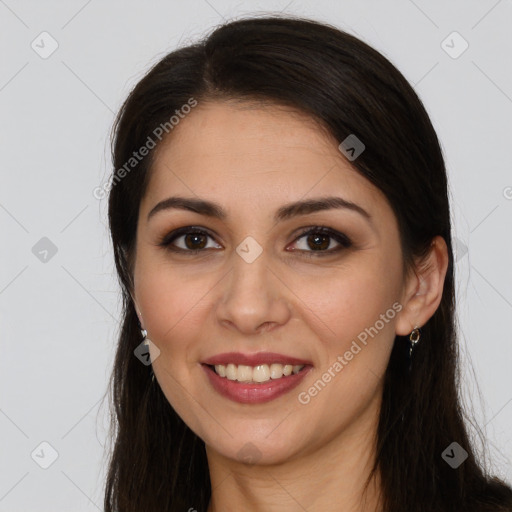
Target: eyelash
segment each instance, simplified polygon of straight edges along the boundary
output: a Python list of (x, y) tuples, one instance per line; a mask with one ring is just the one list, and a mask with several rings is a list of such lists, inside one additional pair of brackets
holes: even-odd
[[(292, 251), (297, 252), (305, 257), (319, 257), (331, 255), (352, 246), (352, 241), (344, 234), (323, 226), (315, 226), (307, 228), (298, 235), (294, 242), (296, 242), (307, 235), (316, 234), (325, 235), (333, 239), (341, 245), (337, 248), (328, 250), (320, 250), (316, 251), (312, 250), (307, 251), (298, 249)], [(191, 226), (187, 226), (176, 230), (166, 235), (159, 240), (158, 246), (164, 247), (168, 250), (175, 253), (187, 253), (192, 255), (203, 252), (207, 249), (184, 249), (172, 247), (171, 243), (181, 236), (189, 234), (199, 234), (208, 236), (213, 238), (209, 233), (202, 229)]]

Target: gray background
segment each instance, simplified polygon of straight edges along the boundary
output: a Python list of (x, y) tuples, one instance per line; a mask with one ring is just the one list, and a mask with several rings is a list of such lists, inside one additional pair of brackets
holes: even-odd
[[(0, 0), (0, 138), (1, 144), (0, 231), (2, 235), (0, 259), (0, 511), (102, 511), (104, 460), (108, 409), (100, 406), (112, 364), (120, 311), (116, 280), (106, 225), (106, 200), (96, 200), (92, 191), (106, 180), (110, 171), (108, 136), (114, 115), (131, 88), (150, 66), (179, 44), (190, 42), (223, 20), (256, 12), (289, 12), (327, 21), (361, 37), (389, 58), (402, 71), (423, 100), (441, 139), (448, 167), (457, 258), (456, 267), (459, 329), (464, 360), (464, 395), (474, 403), (474, 418), (488, 436), (495, 473), (512, 481), (512, 350), (510, 320), (512, 313), (512, 175), (511, 168), (512, 70), (512, 4), (511, 0), (451, 1), (266, 1), (192, 0), (185, 2), (151, 2), (83, 0), (45, 2)], [(31, 46), (33, 40), (40, 53), (52, 49), (45, 31), (59, 44), (56, 52), (44, 59)], [(456, 30), (470, 46), (458, 56), (465, 43), (451, 33)], [(39, 466), (51, 463), (52, 448), (59, 456), (46, 470)], [(48, 238), (58, 251), (53, 253), (44, 237)]]

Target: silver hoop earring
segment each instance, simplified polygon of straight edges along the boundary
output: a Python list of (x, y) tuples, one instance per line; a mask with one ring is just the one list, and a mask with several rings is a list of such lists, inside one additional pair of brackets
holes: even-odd
[[(143, 337), (143, 342), (146, 347), (148, 347), (148, 351), (149, 349), (149, 341), (147, 338), (147, 330), (145, 329), (141, 329), (141, 333)], [(155, 379), (153, 369), (151, 364), (151, 371), (150, 369), (151, 375), (151, 383), (153, 383)]]

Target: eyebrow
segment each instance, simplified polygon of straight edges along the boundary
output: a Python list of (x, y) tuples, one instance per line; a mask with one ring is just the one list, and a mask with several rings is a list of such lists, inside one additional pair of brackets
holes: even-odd
[[(279, 208), (274, 215), (274, 221), (277, 222), (287, 220), (294, 217), (331, 209), (346, 209), (354, 211), (358, 213), (365, 218), (368, 222), (372, 223), (372, 217), (367, 211), (357, 204), (340, 197), (330, 196), (303, 200), (287, 204)], [(190, 211), (206, 216), (219, 219), (224, 220), (228, 217), (227, 213), (219, 204), (209, 201), (195, 198), (177, 197), (170, 197), (156, 204), (148, 214), (147, 221), (159, 212), (166, 210), (175, 209)]]

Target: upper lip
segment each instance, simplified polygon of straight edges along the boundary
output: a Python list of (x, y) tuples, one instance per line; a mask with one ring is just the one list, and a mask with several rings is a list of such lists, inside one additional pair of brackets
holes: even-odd
[(210, 365), (226, 365), (230, 363), (237, 365), (258, 366), (258, 365), (275, 363), (284, 365), (288, 364), (297, 365), (307, 365), (311, 364), (310, 362), (302, 359), (277, 353), (266, 352), (262, 352), (250, 354), (246, 354), (238, 352), (230, 352), (218, 354), (203, 361), (203, 364)]

